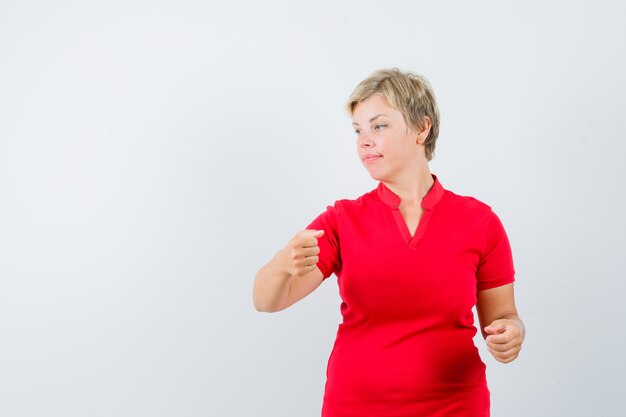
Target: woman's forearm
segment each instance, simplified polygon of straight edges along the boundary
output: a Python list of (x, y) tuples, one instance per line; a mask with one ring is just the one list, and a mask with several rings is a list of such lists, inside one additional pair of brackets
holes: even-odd
[(258, 271), (255, 277), (253, 288), (253, 302), (256, 309), (263, 312), (275, 312), (284, 309), (288, 299), (291, 274), (286, 270), (284, 258), (286, 254), (282, 248), (272, 259)]

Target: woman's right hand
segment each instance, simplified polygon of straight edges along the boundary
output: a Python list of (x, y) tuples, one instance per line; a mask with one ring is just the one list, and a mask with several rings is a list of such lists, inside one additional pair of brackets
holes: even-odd
[(318, 244), (318, 239), (324, 234), (324, 230), (307, 229), (300, 231), (292, 238), (284, 249), (284, 269), (292, 276), (302, 276), (314, 270), (319, 259), (318, 255), (320, 251)]
[[(256, 274), (253, 289), (253, 303), (258, 311), (275, 312), (287, 308), (310, 293), (322, 283), (323, 279), (321, 270), (315, 271), (315, 267), (319, 259), (320, 250), (317, 239), (324, 234), (324, 230), (305, 229), (298, 232), (285, 247), (279, 250), (268, 264), (264, 265)], [(297, 277), (304, 277), (301, 279), (293, 279)]]

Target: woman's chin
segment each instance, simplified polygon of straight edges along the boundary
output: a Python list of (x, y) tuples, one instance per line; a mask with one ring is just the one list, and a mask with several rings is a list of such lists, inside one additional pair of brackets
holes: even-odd
[(375, 169), (368, 169), (366, 168), (372, 179), (376, 180), (377, 181), (381, 181), (383, 177), (382, 173), (379, 171)]

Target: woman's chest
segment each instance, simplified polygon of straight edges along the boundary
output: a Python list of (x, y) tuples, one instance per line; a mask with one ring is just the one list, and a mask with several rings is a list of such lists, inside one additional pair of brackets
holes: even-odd
[(408, 216), (404, 225), (408, 230), (420, 228), (419, 241), (407, 241), (406, 230), (402, 231), (397, 215), (390, 212), (368, 222), (354, 222), (342, 226), (351, 228), (342, 241), (341, 249), (342, 269), (338, 282), (342, 299), (351, 306), (375, 314), (406, 316), (427, 314), (435, 309), (452, 314), (468, 311), (476, 302), (476, 272), (480, 254), (479, 236), (474, 228), (459, 223), (459, 227), (450, 227), (451, 220), (433, 213), (422, 213), (430, 216), (427, 222), (421, 224), (415, 213)]
[(407, 208), (398, 207), (400, 214), (411, 237), (415, 235), (421, 218), (424, 211), (423, 208), (419, 207), (411, 208), (407, 207)]

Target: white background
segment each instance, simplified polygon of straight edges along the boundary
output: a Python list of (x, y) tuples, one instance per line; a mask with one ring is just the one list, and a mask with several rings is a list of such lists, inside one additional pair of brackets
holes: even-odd
[(475, 340), (487, 368), (494, 417), (563, 416), (624, 416), (624, 335), (625, 165), (625, 7), (616, 1), (421, 2), (411, 1), (279, 2), (127, 1), (0, 1), (0, 414), (4, 416), (319, 416), (327, 361), (341, 317), (335, 276), (293, 307), (275, 314), (257, 312), (252, 305), (252, 284), (256, 271), (335, 199), (356, 197), (377, 186), (356, 157), (355, 138), (343, 105), (356, 84), (376, 69), (395, 66), (424, 74), (432, 83), (442, 112), (441, 131), (431, 168), (446, 189), (488, 202), (504, 223), (512, 246), (516, 271), (516, 302), (529, 332), (519, 359), (505, 366), (489, 356), (479, 335)]

